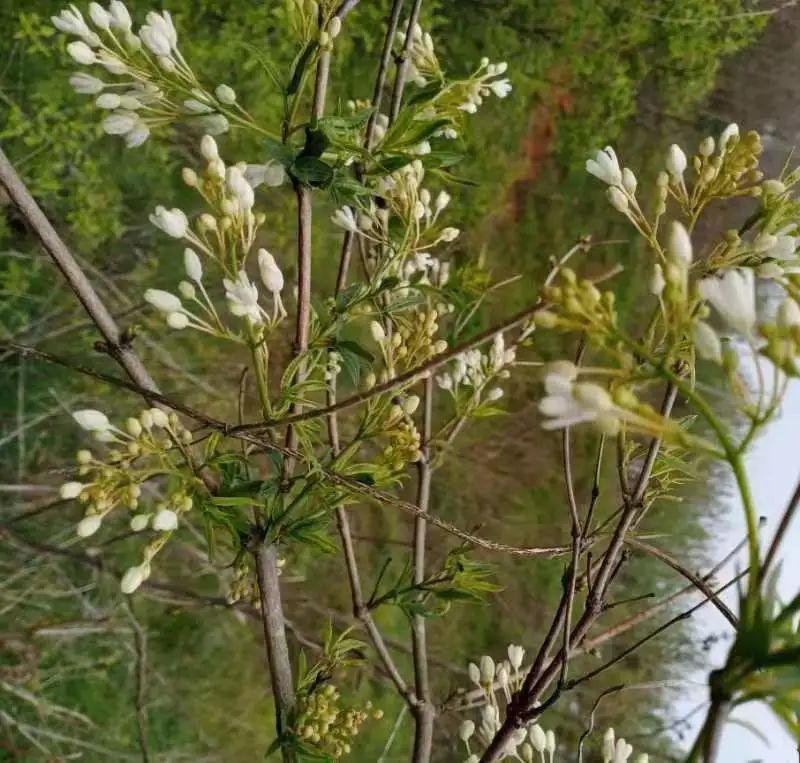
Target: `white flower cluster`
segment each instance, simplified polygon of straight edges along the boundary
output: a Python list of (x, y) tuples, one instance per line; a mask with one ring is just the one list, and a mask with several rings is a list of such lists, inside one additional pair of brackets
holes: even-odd
[(479, 67), (465, 88), (465, 100), (457, 107), (462, 111), (473, 115), (483, 103), (484, 99), (490, 95), (502, 99), (508, 96), (512, 89), (511, 81), (503, 75), (507, 72), (507, 62), (491, 63), (488, 58), (482, 58)]
[[(491, 656), (485, 655), (477, 663), (469, 663), (468, 670), (469, 678), (483, 692), (485, 703), (481, 709), (480, 723), (477, 727), (472, 720), (464, 720), (459, 727), (459, 736), (466, 746), (469, 756), (464, 763), (477, 763), (479, 756), (472, 750), (471, 741), (476, 734), (480, 745), (488, 746), (502, 725), (501, 708), (496, 692), (501, 692), (506, 704), (510, 702), (513, 693), (521, 686), (524, 676), (521, 669), (525, 654), (523, 646), (510, 644), (507, 649), (507, 659), (497, 664)], [(503, 757), (533, 763), (535, 752), (542, 763), (553, 763), (556, 750), (556, 737), (552, 730), (545, 731), (537, 722), (531, 722), (527, 727), (519, 729), (512, 737), (503, 753)]]
[[(142, 410), (139, 416), (127, 418), (124, 428), (115, 427), (105, 414), (95, 409), (84, 409), (73, 412), (73, 418), (81, 428), (93, 434), (95, 439), (113, 447), (104, 461), (87, 450), (80, 450), (77, 456), (81, 481), (71, 481), (61, 485), (60, 494), (64, 500), (77, 499), (86, 505), (84, 516), (77, 526), (77, 535), (83, 539), (94, 535), (100, 528), (106, 516), (121, 504), (133, 512), (138, 508), (142, 484), (156, 475), (169, 473), (167, 452), (177, 444), (184, 446), (192, 441), (191, 432), (183, 427), (175, 414), (168, 414), (158, 408)], [(183, 492), (174, 492), (168, 501), (157, 504), (154, 512), (133, 513), (130, 522), (131, 531), (140, 532), (149, 526), (158, 536), (146, 546), (143, 563), (127, 571), (122, 579), (121, 588), (124, 593), (132, 593), (149, 575), (150, 563), (179, 523), (179, 515), (192, 509), (192, 499)], [(142, 462), (149, 457), (150, 464)]]
[[(193, 229), (183, 210), (158, 206), (150, 217), (151, 222), (170, 237), (187, 241), (191, 246), (184, 249), (184, 263), (187, 279), (179, 285), (180, 297), (168, 291), (148, 288), (144, 298), (163, 314), (168, 325), (177, 330), (189, 327), (217, 336), (235, 338), (235, 334), (225, 327), (203, 283), (204, 272), (198, 251), (216, 262), (226, 276), (222, 281), (229, 310), (234, 316), (246, 319), (250, 326), (275, 325), (287, 315), (280, 296), (284, 286), (284, 276), (273, 255), (264, 248), (258, 250), (257, 261), (261, 281), (273, 300), (271, 315), (260, 305), (258, 289), (250, 279), (244, 267), (247, 255), (254, 242), (256, 233), (264, 217), (253, 212), (255, 202), (254, 187), (247, 177), (262, 174), (263, 166), (238, 164), (227, 167), (220, 157), (214, 138), (206, 134), (201, 141), (201, 153), (208, 163), (202, 177), (188, 167), (183, 170), (184, 181), (200, 193), (213, 213), (207, 212), (199, 216)], [(185, 306), (181, 297), (196, 306), (194, 311)]]
[[(412, 38), (409, 53), (411, 58), (407, 61), (408, 75), (409, 79), (422, 88), (430, 79), (441, 79), (442, 71), (435, 52), (433, 39), (429, 33), (424, 31), (417, 22), (412, 31)], [(406, 33), (400, 30), (397, 34), (397, 40), (401, 50), (405, 48), (406, 40)]]
[(503, 333), (497, 333), (490, 348), (485, 354), (476, 348), (465, 352), (455, 358), (451, 369), (437, 376), (436, 383), (440, 389), (448, 391), (455, 397), (461, 387), (469, 388), (473, 404), (477, 403), (486, 391), (484, 399), (496, 402), (503, 394), (502, 388), (494, 386), (487, 390), (491, 383), (499, 379), (507, 379), (510, 374), (509, 367), (516, 361), (516, 350), (512, 347), (506, 347)]
[(228, 116), (236, 105), (236, 95), (228, 85), (219, 85), (212, 93), (202, 87), (178, 49), (175, 25), (168, 11), (146, 13), (146, 23), (135, 34), (131, 15), (121, 0), (111, 0), (107, 9), (96, 2), (89, 3), (89, 23), (74, 4), (51, 19), (57, 29), (78, 39), (67, 44), (67, 52), (79, 65), (100, 67), (117, 79), (109, 82), (82, 71), (71, 76), (70, 83), (77, 93), (95, 96), (98, 108), (111, 112), (102, 122), (105, 133), (123, 136), (127, 146), (135, 147), (145, 143), (153, 127), (166, 125), (178, 119), (191, 119), (211, 134), (225, 133), (229, 128)]
[[(628, 763), (629, 759), (633, 752), (633, 747), (623, 738), (617, 739), (613, 728), (609, 728), (605, 733), (602, 747), (603, 763)], [(633, 763), (649, 763), (649, 755), (642, 753), (635, 758)]]
[(539, 410), (546, 418), (542, 425), (544, 429), (560, 429), (584, 423), (592, 422), (603, 432), (612, 435), (619, 431), (620, 421), (629, 417), (629, 413), (616, 405), (607, 390), (598, 384), (590, 382), (577, 382), (578, 368), (570, 361), (558, 361), (549, 365), (544, 380), (546, 395), (539, 403)]

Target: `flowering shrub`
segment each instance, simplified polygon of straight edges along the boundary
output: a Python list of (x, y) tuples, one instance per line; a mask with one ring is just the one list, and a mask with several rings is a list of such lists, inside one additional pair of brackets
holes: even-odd
[[(711, 708), (689, 759), (714, 760), (721, 726), (731, 706), (765, 696), (790, 727), (796, 725), (796, 699), (785, 689), (797, 651), (793, 617), (800, 601), (777, 607), (770, 576), (780, 533), (762, 560), (757, 519), (741, 457), (754, 436), (775, 414), (800, 350), (796, 173), (765, 181), (758, 167), (760, 137), (731, 125), (717, 138), (704, 139), (692, 160), (672, 145), (647, 202), (635, 175), (609, 146), (587, 161), (586, 170), (605, 184), (609, 204), (628, 220), (652, 261), (651, 316), (643, 332), (624, 325), (600, 279), (581, 278), (570, 260), (592, 248), (582, 240), (554, 264), (536, 303), (483, 334), (469, 335), (469, 319), (484, 295), (468, 271), (450, 256), (460, 229), (447, 224), (463, 130), (487, 97), (505, 98), (512, 91), (505, 64), (482, 59), (467, 77), (451, 80), (440, 65), (433, 39), (418, 24), (419, 1), (403, 29), (394, 3), (372, 103), (351, 102), (330, 116), (324, 111), (331, 58), (353, 2), (290, 2), (298, 53), (287, 76), (263, 61), (286, 106), (275, 124), (261, 125), (241, 106), (231, 85), (203, 86), (181, 54), (170, 13), (151, 11), (137, 32), (124, 3), (113, 0), (107, 8), (91, 2), (88, 22), (74, 5), (52, 20), (71, 39), (66, 51), (82, 67), (70, 83), (107, 112), (102, 128), (135, 149), (164, 127), (185, 123), (201, 128), (197, 165), (184, 168), (181, 178), (203, 200), (200, 214), (157, 204), (149, 220), (181, 249), (186, 276), (174, 291), (153, 286), (143, 295), (172, 331), (197, 331), (247, 353), (258, 399), (257, 414), (245, 409), (248, 375), (242, 374), (241, 420), (234, 425), (161, 394), (128, 364), (132, 385), (149, 406), (118, 428), (99, 409), (76, 410), (74, 417), (107, 451), (78, 453), (78, 480), (62, 485), (62, 497), (86, 505), (78, 536), (93, 536), (116, 510), (128, 509), (131, 532), (150, 531), (140, 562), (121, 575), (121, 591), (130, 596), (149, 580), (157, 555), (184, 523), (196, 516), (234, 552), (236, 575), (229, 602), (247, 595), (260, 610), (276, 713), (276, 739), (271, 748), (285, 759), (338, 759), (355, 749), (357, 731), (373, 709), (343, 706), (333, 677), (359, 659), (366, 645), (328, 628), (315, 663), (290, 659), (279, 579), (282, 552), (296, 548), (335, 551), (329, 532), (335, 517), (356, 615), (371, 643), (381, 670), (402, 697), (415, 720), (414, 762), (431, 760), (436, 717), (481, 706), (479, 726), (467, 718), (458, 730), (470, 761), (557, 759), (558, 739), (538, 722), (564, 694), (614, 663), (570, 679), (567, 667), (603, 614), (626, 547), (658, 553), (636, 536), (648, 510), (673, 484), (665, 477), (692, 459), (718, 459), (730, 465), (743, 500), (748, 526), (748, 580), (737, 618), (698, 577), (694, 583), (729, 619), (738, 632), (727, 665), (711, 676)], [(505, 546), (442, 521), (430, 504), (431, 482), (450, 444), (470, 421), (497, 414), (505, 380), (525, 364), (537, 365), (537, 337), (548, 330), (579, 335), (578, 357), (544, 365), (543, 429), (562, 430), (572, 533), (570, 545), (534, 549)], [(531, 665), (523, 666), (526, 648), (512, 644), (500, 665), (486, 655), (467, 671), (476, 688), (438, 704), (431, 694), (425, 618), (444, 615), (455, 601), (476, 601), (497, 588), (486, 566), (471, 556), (475, 546), (522, 556), (567, 556), (563, 597)], [(415, 517), (410, 562), (391, 576), (385, 566), (366, 598), (349, 528), (347, 506), (360, 499), (402, 509)], [(607, 440), (616, 442), (621, 509), (605, 522), (594, 522), (595, 495), (582, 513), (575, 497), (569, 458), (569, 430), (590, 423), (598, 437), (598, 466)], [(329, 297), (312, 280), (313, 198), (325, 193), (335, 205), (331, 223), (343, 232), (336, 288)], [(695, 257), (694, 229), (707, 205), (739, 197), (758, 200), (754, 214)], [(263, 209), (273, 188), (289, 183), (297, 201), (297, 252), (270, 252)], [(395, 605), (410, 622), (413, 688), (397, 665), (372, 614)], [(216, 138), (234, 127), (258, 134), (265, 152), (250, 163), (223, 160)], [(743, 436), (725, 424), (703, 379), (720, 377), (746, 425)], [(426, 530), (432, 522), (460, 540), (436, 569), (426, 561)], [(785, 294), (776, 314), (759, 321), (755, 279), (771, 282)], [(609, 731), (601, 744), (604, 763), (625, 763), (633, 747)], [(737, 359), (746, 351), (762, 371), (756, 391), (745, 385)], [(277, 346), (288, 323), (295, 326), (291, 360), (276, 369)], [(394, 53), (398, 63), (385, 110), (386, 68)], [(695, 416), (671, 417), (678, 396)], [(401, 493), (416, 471), (415, 503)], [(290, 266), (297, 293), (285, 294)], [(660, 408), (653, 403), (657, 388), (665, 388)], [(362, 272), (353, 278), (355, 252)], [(122, 363), (122, 348), (108, 349)]]

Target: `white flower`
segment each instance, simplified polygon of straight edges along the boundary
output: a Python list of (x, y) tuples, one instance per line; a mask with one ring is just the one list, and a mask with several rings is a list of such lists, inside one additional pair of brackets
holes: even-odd
[(94, 24), (99, 28), (105, 31), (110, 28), (112, 20), (111, 14), (96, 2), (91, 2), (89, 5), (89, 14)]
[(720, 340), (716, 333), (710, 325), (703, 321), (698, 321), (693, 328), (692, 332), (692, 336), (697, 353), (701, 358), (721, 364), (722, 360), (722, 352)]
[(721, 133), (719, 140), (719, 150), (722, 155), (727, 149), (727, 147), (732, 138), (738, 138), (739, 134), (739, 126), (735, 123), (731, 123)]
[(85, 430), (95, 432), (108, 430), (111, 425), (106, 415), (98, 410), (92, 409), (82, 409), (72, 413), (73, 418), (79, 426)]
[(458, 732), (459, 736), (462, 741), (466, 742), (473, 736), (475, 729), (475, 725), (473, 721), (469, 720), (465, 720), (460, 724)]
[(134, 532), (139, 532), (143, 530), (148, 526), (150, 519), (150, 514), (137, 514), (132, 517), (130, 521), (130, 529)]
[(612, 147), (608, 146), (604, 150), (596, 152), (593, 158), (587, 160), (585, 166), (588, 172), (607, 184), (613, 186), (619, 186), (622, 181), (622, 174), (617, 157)]
[(132, 24), (132, 19), (124, 3), (120, 0), (111, 0), (109, 7), (109, 12), (112, 18), (112, 26), (123, 31), (130, 31)]
[(153, 530), (160, 532), (167, 532), (175, 530), (178, 526), (178, 516), (173, 510), (165, 508), (158, 511), (153, 518), (152, 523)]
[(382, 325), (377, 321), (373, 320), (370, 324), (370, 329), (371, 335), (374, 341), (379, 344), (386, 340), (386, 334), (384, 329)]
[(511, 644), (507, 647), (508, 658), (510, 663), (513, 668), (518, 671), (522, 664), (525, 654), (525, 650), (522, 646)]
[(63, 9), (58, 16), (51, 17), (52, 24), (60, 31), (87, 39), (92, 39), (93, 34), (80, 12), (73, 3), (68, 9)]
[(634, 173), (629, 168), (625, 167), (622, 171), (622, 187), (631, 195), (635, 195), (638, 183)]
[(453, 227), (447, 227), (443, 229), (440, 235), (440, 239), (445, 242), (448, 243), (452, 242), (456, 240), (460, 234), (460, 229)]
[(168, 415), (161, 409), (154, 407), (148, 410), (154, 426), (162, 428), (166, 428), (169, 423)]
[(359, 230), (353, 210), (349, 206), (345, 206), (340, 209), (337, 209), (331, 219), (333, 223), (342, 228), (356, 234)]
[(643, 753), (637, 756), (634, 762), (635, 763), (649, 763), (649, 757), (647, 754)]
[(480, 685), (480, 670), (478, 666), (474, 663), (470, 662), (468, 665), (468, 674), (471, 681), (477, 685)]
[(499, 387), (495, 387), (487, 392), (486, 398), (488, 401), (493, 402), (498, 400), (503, 397), (503, 390)]
[(61, 485), (59, 492), (60, 496), (63, 500), (70, 500), (78, 497), (84, 488), (84, 484), (76, 481), (71, 481)]
[(217, 135), (225, 133), (229, 130), (229, 123), (226, 117), (221, 114), (211, 114), (201, 118), (200, 121), (209, 135)]
[(705, 299), (715, 308), (725, 323), (731, 328), (739, 333), (747, 335), (751, 333), (755, 325), (756, 319), (755, 289), (754, 272), (749, 269), (732, 269), (725, 272), (719, 277), (713, 276), (702, 280), (699, 285), (700, 294)]
[(218, 148), (216, 142), (212, 136), (208, 135), (204, 135), (201, 140), (200, 145), (201, 155), (209, 162), (220, 158), (219, 157)]
[(236, 93), (231, 87), (225, 84), (220, 84), (215, 90), (215, 95), (220, 102), (226, 105), (230, 105), (236, 102)]
[(154, 11), (149, 11), (145, 18), (148, 25), (157, 30), (168, 40), (169, 44), (174, 48), (177, 44), (177, 33), (169, 11), (164, 11), (160, 14)]
[(481, 656), (480, 665), (480, 671), (481, 683), (484, 685), (489, 685), (494, 681), (495, 673), (495, 664), (493, 659), (487, 655)]
[(679, 222), (672, 222), (669, 233), (667, 244), (667, 251), (671, 258), (683, 266), (687, 267), (692, 264), (693, 255), (691, 239), (689, 234), (685, 227)]
[(546, 744), (546, 748), (548, 752), (551, 757), (551, 762), (553, 756), (555, 752), (556, 746), (555, 734), (551, 729), (546, 732), (547, 743)]
[(72, 58), (78, 63), (85, 65), (90, 65), (96, 63), (96, 56), (93, 50), (83, 41), (73, 41), (67, 45), (67, 51)]
[(200, 259), (194, 250), (187, 247), (184, 251), (184, 264), (186, 273), (189, 279), (198, 283), (202, 282), (203, 274), (203, 269)]
[(183, 101), (184, 107), (189, 111), (195, 114), (208, 114), (214, 111), (210, 105), (195, 98), (191, 98)]
[(246, 211), (250, 210), (253, 206), (255, 201), (253, 188), (246, 179), (240, 168), (234, 165), (227, 169), (226, 178), (226, 185), (231, 194), (237, 199), (242, 209)]
[(262, 319), (262, 311), (258, 303), (258, 292), (256, 287), (249, 279), (245, 271), (240, 269), (236, 282), (228, 279), (222, 279), (231, 313), (238, 317), (245, 317), (252, 323), (260, 323)]
[(687, 166), (687, 157), (681, 148), (676, 144), (672, 144), (668, 150), (665, 166), (672, 179), (676, 181), (682, 179), (685, 170)]
[(608, 728), (604, 735), (603, 742), (603, 763), (614, 763), (615, 751), (615, 745), (616, 747), (614, 728)]
[(544, 752), (547, 744), (547, 740), (546, 733), (539, 724), (535, 724), (530, 727), (528, 732), (531, 743), (536, 751), (540, 753)]
[(181, 330), (185, 328), (189, 325), (189, 318), (184, 312), (172, 312), (167, 314), (166, 318), (166, 322), (169, 327), (175, 330)]
[(157, 56), (162, 57), (168, 57), (171, 52), (171, 45), (169, 40), (160, 29), (147, 25), (143, 25), (139, 31), (139, 36), (146, 47)]
[(120, 586), (122, 593), (130, 595), (136, 591), (149, 576), (150, 572), (150, 565), (144, 562), (143, 564), (129, 568), (122, 577)]
[(495, 96), (502, 99), (506, 97), (512, 90), (512, 86), (508, 78), (497, 80), (488, 83), (488, 86)]
[(615, 754), (613, 759), (613, 763), (627, 763), (628, 759), (634, 750), (631, 745), (627, 743), (624, 739), (620, 738), (616, 743)]
[(98, 515), (90, 515), (83, 518), (78, 524), (76, 530), (78, 537), (85, 538), (95, 534), (102, 524), (102, 516)]
[(146, 289), (144, 296), (145, 300), (159, 311), (167, 314), (182, 311), (182, 304), (180, 298), (173, 294), (164, 290), (156, 289)]
[(653, 295), (658, 296), (662, 293), (665, 286), (665, 279), (663, 269), (660, 264), (656, 263), (653, 268), (649, 283), (649, 287), (650, 291)]
[(96, 77), (82, 72), (79, 72), (72, 75), (69, 80), (69, 83), (76, 93), (89, 95), (93, 95), (101, 92), (105, 88), (105, 83)]
[(259, 185), (264, 184), (270, 187), (276, 187), (281, 185), (285, 182), (286, 176), (284, 167), (280, 163), (273, 161), (262, 164), (248, 164), (244, 172), (244, 177), (253, 188), (257, 188)]
[(272, 254), (263, 248), (258, 250), (258, 264), (261, 277), (263, 283), (269, 292), (275, 294), (281, 292), (284, 286), (284, 277)]
[(151, 223), (173, 238), (183, 238), (187, 232), (188, 226), (188, 221), (186, 216), (182, 210), (175, 208), (168, 210), (164, 207), (159, 205), (149, 217)]
[(561, 363), (552, 365), (545, 377), (545, 387), (547, 394), (539, 403), (539, 411), (549, 418), (542, 423), (543, 428), (549, 430), (563, 428), (582, 423), (595, 421), (601, 416), (615, 416), (617, 412), (608, 393), (604, 388), (592, 383), (575, 383), (576, 369), (572, 363)]
[(609, 201), (616, 210), (624, 214), (627, 213), (629, 204), (627, 196), (616, 186), (610, 186), (607, 190), (606, 194)]
[(133, 128), (127, 134), (125, 138), (125, 143), (127, 148), (135, 148), (141, 145), (146, 141), (150, 134), (150, 129), (143, 121), (139, 120)]
[(109, 73), (117, 75), (123, 75), (127, 73), (128, 69), (126, 64), (114, 54), (105, 50), (101, 50), (98, 54), (97, 59), (98, 63), (104, 67)]
[(104, 119), (102, 125), (104, 132), (111, 135), (126, 135), (136, 128), (140, 121), (140, 117), (134, 112), (130, 112), (126, 110), (120, 110), (114, 112)]
[(111, 110), (116, 109), (120, 106), (120, 95), (113, 93), (103, 93), (95, 100), (95, 104), (98, 108)]
[(790, 298), (785, 298), (779, 306), (777, 313), (777, 322), (779, 326), (786, 328), (800, 326), (800, 305), (794, 300)]

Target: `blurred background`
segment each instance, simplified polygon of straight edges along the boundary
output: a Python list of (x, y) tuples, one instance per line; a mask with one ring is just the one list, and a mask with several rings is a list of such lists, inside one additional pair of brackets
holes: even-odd
[[(766, 167), (777, 172), (800, 136), (800, 8), (795, 4), (728, 0), (426, 0), (422, 16), (448, 74), (469, 73), (483, 56), (508, 61), (514, 90), (506, 101), (489, 101), (469, 125), (470, 158), (457, 169), (467, 183), (454, 191), (453, 222), (465, 231), (455, 252), (460, 261), (486, 264), (495, 281), (521, 276), (490, 296), (473, 317), (476, 332), (533, 300), (549, 262), (586, 234), (600, 243), (583, 269), (598, 276), (620, 261), (625, 268), (615, 279), (619, 307), (634, 321), (647, 265), (583, 164), (590, 152), (611, 142), (644, 184), (655, 178), (670, 142), (690, 148), (731, 121), (763, 133)], [(184, 526), (153, 577), (157, 585), (124, 602), (113, 573), (138, 557), (123, 521), (86, 545), (73, 536), (80, 507), (55, 500), (81, 441), (67, 411), (88, 405), (124, 415), (137, 400), (57, 368), (0, 354), (0, 761), (136, 760), (143, 719), (154, 761), (246, 761), (261, 760), (273, 733), (259, 629), (250, 607), (225, 605), (231, 574), (224, 553), (208, 561), (202, 526)], [(160, 135), (132, 152), (101, 131), (97, 111), (66, 84), (72, 67), (48, 19), (63, 6), (51, 0), (0, 0), (0, 143), (123, 325), (135, 327), (137, 348), (163, 389), (211, 412), (230, 412), (242, 364), (197, 334), (168, 334), (142, 305), (146, 286), (173, 286), (182, 271), (181, 248), (158, 234), (146, 217), (156, 204), (193, 208), (179, 171), (195, 157), (198, 135), (187, 130)], [(507, 415), (466, 430), (434, 486), (433, 511), (461, 527), (479, 527), (487, 536), (519, 545), (556, 545), (569, 535), (557, 440), (537, 426), (537, 376), (525, 370), (512, 376)], [(677, 760), (694, 727), (688, 715), (704, 700), (704, 674), (727, 646), (723, 624), (711, 616), (695, 618), (652, 642), (552, 711), (548, 723), (562, 740), (577, 740), (602, 689), (622, 683), (647, 687), (620, 693), (594, 713), (597, 729), (611, 724), (654, 760)], [(428, 626), (436, 692), (441, 697), (466, 684), (465, 665), (485, 653), (502, 658), (510, 641), (534, 650), (562, 585), (563, 561), (527, 561), (489, 557), (504, 588), (481, 606), (460, 606)], [(186, 58), (205, 81), (230, 83), (256, 118), (271, 124), (280, 98), (243, 42), (264, 47), (284, 67), (294, 55), (280, 0), (168, 0)], [(0, 337), (38, 346), (113, 371), (106, 357), (92, 349), (97, 336), (76, 301), (7, 200), (0, 197)], [(647, 529), (695, 569), (705, 570), (740, 540), (737, 507), (728, 504), (724, 477), (700, 472), (677, 500), (654, 507)], [(288, 557), (282, 584), (295, 648), (312, 652), (325, 623), (350, 625), (350, 605), (340, 557), (305, 555)], [(369, 98), (388, 1), (363, 0), (337, 43), (329, 104)], [(384, 709), (384, 718), (365, 725), (352, 761), (407, 761), (411, 726), (396, 697), (367, 665), (341, 678), (347, 691)], [(387, 557), (405, 555), (411, 532), (405, 518), (364, 506), (353, 510), (360, 555), (372, 576)], [(779, 432), (766, 434), (753, 464), (766, 506), (782, 506), (784, 487), (772, 480), (777, 456), (791, 457), (800, 406), (795, 393)], [(264, 241), (291, 279), (294, 226), (291, 192), (285, 187), (267, 197)], [(724, 761), (797, 759), (778, 729), (753, 715), (774, 746), (739, 728), (728, 740)], [(683, 585), (646, 560), (632, 559), (622, 574), (620, 597), (665, 596)], [(339, 241), (320, 200), (315, 237), (315, 271), (323, 288), (333, 285)], [(593, 433), (575, 437), (577, 485), (588, 494), (596, 444)], [(259, 161), (258, 142), (235, 132), (219, 140), (224, 159)], [(441, 720), (436, 761), (459, 761), (455, 716)], [(380, 617), (403, 661), (408, 628), (401, 613), (384, 612)], [(633, 642), (644, 630), (579, 659), (588, 668)], [(552, 339), (536, 348), (544, 358), (571, 356), (576, 349)], [(606, 622), (623, 621), (642, 601), (615, 607)], [(441, 559), (448, 549), (448, 538), (433, 535), (430, 554)], [(132, 16), (141, 21), (150, 3), (131, 0)], [(798, 468), (789, 462), (783, 471), (792, 484)], [(601, 494), (600, 511), (615, 509)]]

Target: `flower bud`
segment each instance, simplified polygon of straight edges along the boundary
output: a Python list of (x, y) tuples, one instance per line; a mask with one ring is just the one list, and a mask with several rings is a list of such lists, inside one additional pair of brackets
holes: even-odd
[(85, 538), (89, 537), (97, 532), (102, 523), (102, 516), (98, 515), (90, 515), (83, 518), (78, 524), (76, 530), (78, 537)]
[(687, 166), (687, 157), (681, 148), (676, 144), (672, 144), (669, 148), (665, 165), (667, 171), (674, 181), (682, 180), (684, 172)]
[(373, 340), (379, 344), (386, 340), (386, 334), (384, 329), (382, 325), (377, 321), (373, 320), (370, 324), (370, 330)]
[(667, 244), (667, 254), (676, 262), (687, 267), (692, 263), (693, 256), (691, 239), (689, 234), (685, 227), (679, 222), (673, 222), (670, 228)]
[(231, 105), (236, 102), (236, 93), (231, 87), (225, 84), (220, 84), (215, 90), (215, 94), (217, 98), (222, 104)]
[(99, 431), (104, 431), (110, 428), (110, 423), (106, 415), (99, 411), (92, 409), (84, 409), (73, 412), (72, 415), (77, 424), (85, 430), (94, 432)]
[(136, 514), (131, 518), (129, 526), (133, 532), (140, 532), (148, 526), (150, 519), (150, 514)]
[(167, 532), (174, 531), (178, 526), (178, 516), (172, 509), (161, 509), (153, 516), (152, 525), (153, 530), (160, 532)]
[(83, 483), (73, 481), (62, 484), (59, 491), (60, 497), (64, 500), (70, 500), (78, 497), (84, 489)]

